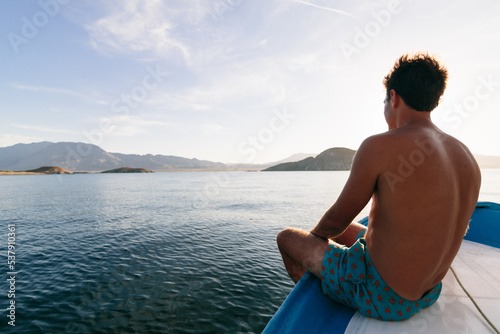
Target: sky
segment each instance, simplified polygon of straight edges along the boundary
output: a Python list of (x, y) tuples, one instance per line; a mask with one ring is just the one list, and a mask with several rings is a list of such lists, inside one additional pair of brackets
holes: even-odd
[(432, 119), (440, 128), (464, 142), (473, 153), (500, 156), (500, 56), (500, 2), (492, 0), (463, 1), (397, 0), (367, 1), (337, 0), (93, 0), (11, 0), (0, 2), (0, 147), (43, 141), (85, 142), (97, 145), (109, 152), (170, 155), (230, 163), (260, 163), (277, 161), (296, 153), (319, 153), (331, 147), (357, 148), (366, 137), (388, 130), (383, 115), (384, 86), (381, 82), (401, 54), (426, 51), (435, 56), (449, 69), (448, 86), (440, 104), (432, 113)]

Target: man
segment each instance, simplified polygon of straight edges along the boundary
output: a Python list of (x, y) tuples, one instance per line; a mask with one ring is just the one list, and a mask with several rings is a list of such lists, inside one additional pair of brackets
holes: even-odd
[[(480, 170), (474, 158), (465, 145), (438, 129), (431, 120), (430, 113), (438, 104), (446, 86), (447, 72), (433, 57), (422, 53), (411, 56), (406, 54), (397, 60), (394, 67), (384, 80), (386, 91), (384, 115), (390, 131), (367, 138), (360, 146), (354, 158), (349, 178), (339, 198), (310, 232), (289, 228), (279, 232), (277, 242), (288, 273), (296, 283), (307, 269), (321, 280), (323, 293), (335, 300), (356, 309), (365, 315), (384, 320), (400, 320), (407, 319), (436, 301), (441, 291), (441, 283), (459, 249), (478, 198), (481, 180)], [(372, 198), (368, 229), (352, 221)]]

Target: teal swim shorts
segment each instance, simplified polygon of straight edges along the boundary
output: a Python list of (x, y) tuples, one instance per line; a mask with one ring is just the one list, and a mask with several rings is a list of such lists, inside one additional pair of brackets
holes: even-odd
[(411, 301), (400, 296), (391, 289), (382, 279), (376, 270), (370, 258), (364, 237), (365, 231), (358, 234), (357, 241), (349, 248), (341, 245), (331, 244), (325, 253), (322, 263), (321, 283), (323, 293), (334, 300), (357, 310), (364, 315), (384, 321), (398, 321), (410, 318), (420, 310), (430, 306), (435, 303), (441, 293), (442, 283), (440, 282), (419, 300)]

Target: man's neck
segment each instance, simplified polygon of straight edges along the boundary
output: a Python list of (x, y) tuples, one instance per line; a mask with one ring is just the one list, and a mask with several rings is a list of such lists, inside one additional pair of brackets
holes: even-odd
[(409, 126), (428, 126), (433, 124), (430, 116), (430, 112), (422, 111), (417, 111), (411, 108), (407, 107), (400, 110), (400, 111), (396, 120), (396, 126), (397, 128)]

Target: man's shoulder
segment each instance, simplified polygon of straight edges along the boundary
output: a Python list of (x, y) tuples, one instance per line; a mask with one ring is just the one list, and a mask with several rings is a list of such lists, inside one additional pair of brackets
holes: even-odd
[(423, 138), (414, 132), (402, 131), (398, 129), (389, 130), (389, 131), (373, 135), (366, 138), (360, 146), (357, 153), (372, 161), (379, 161), (384, 166), (390, 165), (402, 155), (407, 155), (422, 146), (429, 145), (434, 149), (434, 143), (428, 143), (427, 138)]
[(381, 133), (370, 136), (365, 139), (360, 146), (359, 150), (364, 151), (375, 151), (380, 152), (386, 150), (388, 146), (386, 145), (392, 146), (394, 145), (394, 141), (396, 138), (402, 136), (393, 130), (385, 132)]
[[(382, 165), (386, 166), (398, 161), (399, 157), (422, 155), (435, 157), (437, 160), (445, 158), (451, 161), (458, 162), (471, 161), (471, 167), (478, 168), (473, 155), (465, 144), (456, 138), (438, 129), (431, 129), (430, 131), (423, 129), (419, 129), (415, 131), (408, 131), (405, 129), (395, 129), (389, 131), (373, 135), (365, 139), (358, 150), (359, 154), (372, 161), (379, 161)], [(435, 151), (440, 154), (434, 155)], [(426, 159), (430, 161), (433, 159)]]
[(357, 151), (355, 158), (362, 164), (366, 167), (374, 167), (382, 163), (386, 163), (388, 156), (394, 151), (390, 148), (394, 146), (393, 134), (389, 132), (383, 132), (385, 133), (376, 134), (368, 137), (362, 142)]
[[(456, 145), (466, 146), (455, 138), (439, 130), (433, 129), (416, 128), (412, 129), (403, 128), (400, 128), (373, 135), (365, 139), (360, 147), (368, 148), (372, 150), (375, 148), (380, 148), (386, 151), (390, 151), (394, 152), (399, 151), (412, 150), (422, 142), (429, 143), (430, 141), (434, 145), (447, 141), (452, 142)], [(392, 151), (387, 149), (392, 148)]]

